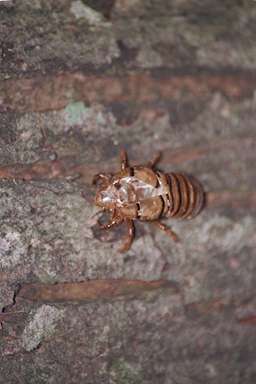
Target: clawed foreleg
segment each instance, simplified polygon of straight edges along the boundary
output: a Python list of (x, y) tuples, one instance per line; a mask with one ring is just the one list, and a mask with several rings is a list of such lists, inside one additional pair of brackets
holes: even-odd
[(129, 166), (128, 158), (127, 153), (124, 149), (121, 149), (120, 154), (121, 170), (122, 171), (128, 168)]
[(98, 183), (98, 182), (105, 183), (105, 184), (109, 183), (111, 176), (110, 174), (99, 173), (99, 174), (94, 175), (93, 179), (92, 180), (92, 184), (94, 185)]
[(115, 209), (112, 214), (110, 222), (106, 224), (101, 224), (98, 220), (98, 225), (99, 225), (101, 229), (105, 229), (106, 230), (111, 228), (116, 225), (120, 224), (122, 222), (122, 218), (116, 215)]

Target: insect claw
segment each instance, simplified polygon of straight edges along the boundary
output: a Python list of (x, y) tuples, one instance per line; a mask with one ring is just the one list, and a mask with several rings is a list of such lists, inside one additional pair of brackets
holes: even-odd
[[(99, 220), (98, 222), (98, 226), (99, 224), (100, 229), (105, 230), (107, 230), (111, 228), (116, 225), (120, 224), (121, 223), (121, 219), (118, 217), (112, 216), (112, 218), (110, 222), (106, 224), (101, 224)], [(113, 214), (114, 216), (114, 211)]]
[(124, 148), (122, 148), (120, 152), (121, 169), (122, 170), (124, 170), (129, 167), (128, 160), (127, 152), (126, 152)]
[(175, 235), (177, 234), (168, 228), (166, 231), (166, 234), (173, 239), (174, 242), (179, 243), (181, 242), (180, 237), (179, 239), (178, 235)]
[(172, 238), (174, 242), (180, 242), (180, 240), (176, 233), (170, 228), (161, 222), (159, 221), (153, 221), (152, 223), (160, 229), (164, 231), (166, 234), (167, 235)]
[(109, 182), (109, 180), (111, 176), (112, 175), (100, 173), (95, 175), (94, 174), (92, 181), (92, 185), (95, 185), (99, 182), (97, 181), (105, 182), (105, 183)]

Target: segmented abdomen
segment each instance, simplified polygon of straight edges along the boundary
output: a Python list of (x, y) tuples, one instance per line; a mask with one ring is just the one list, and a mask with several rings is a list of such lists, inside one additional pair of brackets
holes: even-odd
[(166, 175), (169, 186), (169, 192), (167, 196), (169, 203), (169, 209), (165, 216), (185, 219), (189, 219), (195, 217), (199, 213), (202, 208), (204, 204), (204, 192), (202, 187), (198, 181), (191, 176), (186, 175), (178, 173), (170, 173)]

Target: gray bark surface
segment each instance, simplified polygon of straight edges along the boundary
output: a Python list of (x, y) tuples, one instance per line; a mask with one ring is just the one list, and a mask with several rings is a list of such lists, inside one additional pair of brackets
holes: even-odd
[[(255, 171), (256, 147), (255, 123), (256, 119), (256, 1), (200, 1), (195, 0), (151, 1), (144, 0), (74, 1), (13, 1), (0, 2), (0, 302), (2, 329), (0, 335), (0, 383), (173, 384), (208, 383), (242, 384), (256, 383), (256, 301), (255, 297), (256, 269), (256, 175)], [(95, 191), (91, 183), (93, 173), (116, 169), (119, 164), (119, 149), (126, 148), (133, 164), (145, 164), (159, 149), (164, 154), (158, 167), (164, 171), (181, 171), (197, 176), (209, 195), (210, 203), (196, 219), (190, 221), (166, 220), (182, 241), (177, 244), (148, 223), (136, 223), (136, 237), (130, 250), (124, 254), (117, 252), (126, 230), (121, 226), (105, 233), (97, 229), (93, 199)], [(58, 302), (30, 301), (15, 295), (17, 286), (31, 284), (77, 283), (93, 279), (168, 280), (176, 289), (162, 288), (150, 294), (146, 291), (132, 296), (113, 297), (109, 300), (78, 300)], [(175, 95), (167, 90), (169, 83), (175, 90)], [(49, 169), (55, 163), (61, 168)]]

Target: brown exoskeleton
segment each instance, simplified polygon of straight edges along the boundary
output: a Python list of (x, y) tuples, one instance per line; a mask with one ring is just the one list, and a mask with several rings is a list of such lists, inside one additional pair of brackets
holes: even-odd
[(123, 149), (120, 154), (121, 162), (121, 171), (115, 174), (96, 174), (93, 180), (94, 183), (99, 183), (99, 187), (96, 193), (95, 202), (97, 206), (101, 207), (103, 211), (108, 211), (112, 213), (111, 219), (109, 223), (105, 225), (99, 224), (102, 229), (108, 229), (114, 226), (125, 222), (129, 231), (120, 251), (123, 252), (127, 251), (130, 247), (134, 237), (134, 220), (149, 221), (155, 224), (167, 234), (172, 237), (173, 241), (178, 241), (178, 237), (173, 231), (160, 221), (160, 217), (172, 217), (186, 219), (194, 218), (199, 212), (203, 206), (204, 200), (204, 193), (202, 188), (198, 181), (191, 177), (180, 173), (170, 173), (166, 174), (154, 169), (159, 159), (160, 153), (150, 162), (145, 166), (129, 166), (128, 160), (126, 152)]

